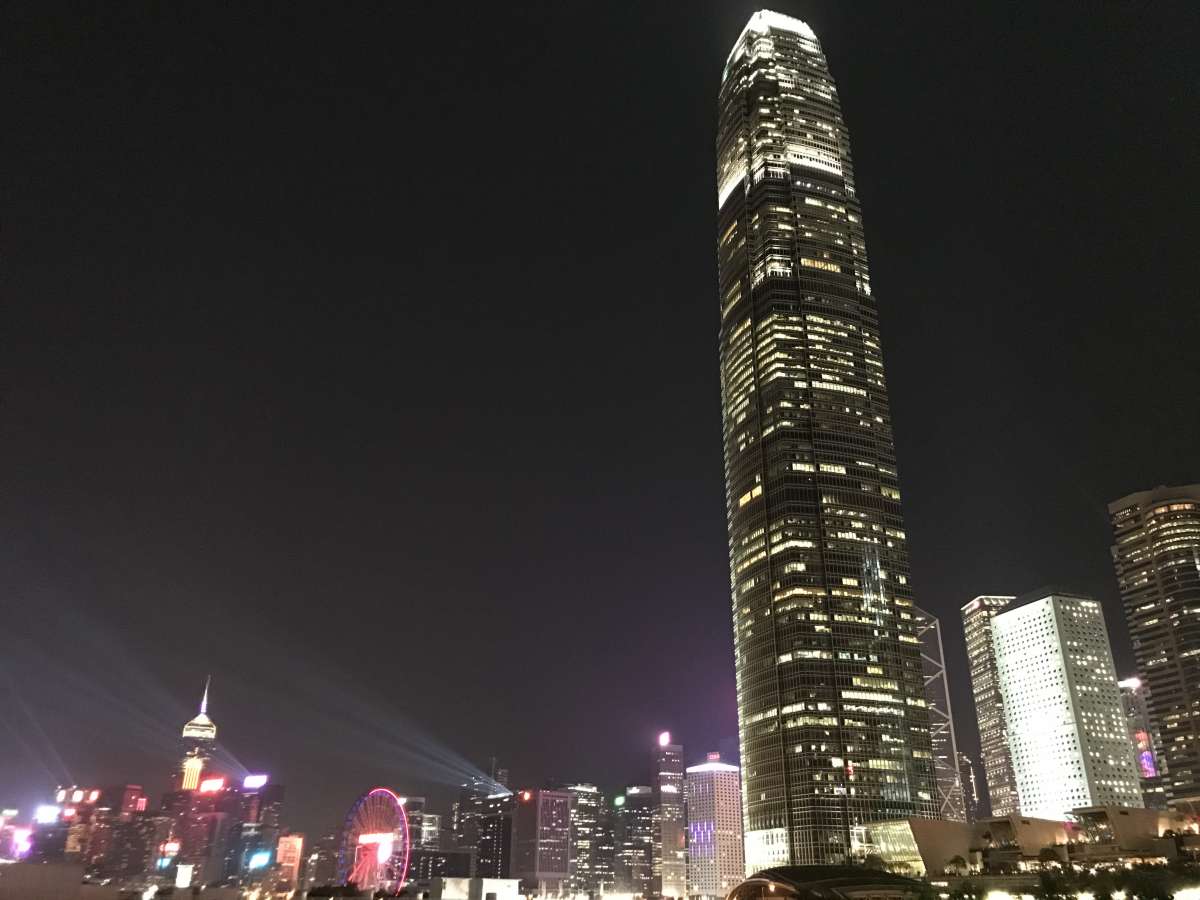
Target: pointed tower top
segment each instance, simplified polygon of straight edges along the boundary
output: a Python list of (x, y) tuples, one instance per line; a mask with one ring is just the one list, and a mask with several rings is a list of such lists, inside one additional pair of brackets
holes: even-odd
[(198, 715), (185, 725), (183, 731), (183, 737), (205, 741), (215, 740), (216, 734), (216, 727), (207, 714), (208, 696), (211, 683), (211, 674), (206, 679), (205, 687), (201, 701)]

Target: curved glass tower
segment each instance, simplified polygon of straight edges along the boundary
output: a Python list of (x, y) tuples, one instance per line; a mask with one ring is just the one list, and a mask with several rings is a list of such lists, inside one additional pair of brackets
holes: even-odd
[(814, 31), (799, 20), (764, 10), (752, 16), (728, 58), (720, 90), (717, 155), (721, 381), (727, 509), (748, 871), (778, 864), (834, 864), (863, 849), (867, 822), (905, 816), (938, 817), (929, 729), (879, 332), (849, 146), (835, 86)]

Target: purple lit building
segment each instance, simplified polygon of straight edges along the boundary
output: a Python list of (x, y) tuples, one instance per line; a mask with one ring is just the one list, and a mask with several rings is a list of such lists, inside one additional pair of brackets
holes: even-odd
[(698, 900), (724, 897), (746, 877), (746, 869), (744, 859), (740, 769), (722, 762), (718, 753), (710, 753), (705, 763), (687, 768), (684, 789), (687, 810), (688, 834), (687, 895)]

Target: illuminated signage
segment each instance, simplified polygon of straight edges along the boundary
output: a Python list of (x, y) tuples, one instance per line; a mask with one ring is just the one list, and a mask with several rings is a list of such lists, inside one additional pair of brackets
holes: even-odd
[(27, 854), (32, 849), (32, 829), (28, 828), (21, 828), (12, 830), (11, 837), (14, 856), (19, 858)]
[(88, 803), (94, 803), (99, 799), (100, 793), (98, 790), (92, 790), (88, 796)]
[(366, 833), (358, 835), (358, 844), (379, 844), (387, 842), (393, 842), (395, 838), (394, 834), (390, 832), (384, 833)]
[(71, 797), (71, 802), (78, 803), (83, 801), (85, 795), (83, 790), (77, 789), (72, 792)]
[(263, 850), (255, 852), (249, 859), (248, 866), (252, 870), (266, 867), (270, 863), (271, 855), (270, 851)]
[(671, 736), (669, 731), (662, 731), (658, 737), (658, 743), (660, 747), (667, 747), (671, 742)]
[(199, 793), (213, 793), (221, 791), (225, 786), (225, 779), (222, 777), (203, 779), (199, 784)]
[(614, 806), (619, 807), (623, 807), (626, 801), (624, 796), (616, 796), (614, 799)]
[(60, 803), (65, 802), (67, 795), (67, 791), (64, 789), (58, 789), (55, 800)]
[(175, 883), (175, 888), (185, 889), (190, 887), (192, 881), (194, 868), (194, 864), (180, 864), (177, 868), (176, 872)]
[(35, 811), (34, 819), (37, 824), (51, 824), (57, 821), (59, 816), (60, 810), (59, 806), (44, 804), (38, 806)]
[(181, 844), (177, 841), (167, 841), (162, 846), (162, 854), (165, 856), (172, 856), (178, 854)]
[(265, 774), (253, 774), (245, 777), (243, 781), (243, 788), (249, 790), (259, 789), (268, 783), (269, 776)]

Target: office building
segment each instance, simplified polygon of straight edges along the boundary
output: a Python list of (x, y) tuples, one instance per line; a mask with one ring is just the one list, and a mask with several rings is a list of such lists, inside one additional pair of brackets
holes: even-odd
[(747, 867), (846, 862), (853, 828), (879, 817), (938, 814), (920, 654), (912, 626), (913, 598), (876, 301), (869, 275), (862, 215), (836, 86), (814, 31), (798, 19), (763, 10), (752, 16), (727, 58), (720, 89), (717, 155), (720, 380), (741, 763), (745, 782)]
[(196, 790), (210, 763), (216, 741), (217, 727), (207, 713), (211, 679), (207, 679), (201, 701), (198, 714), (184, 725), (181, 738), (182, 760), (179, 768), (172, 779), (175, 790)]
[(997, 679), (991, 628), (992, 619), (1010, 605), (1016, 597), (1000, 595), (981, 595), (964, 605), (961, 610), (975, 708), (980, 739), (980, 751), (988, 797), (987, 815), (998, 817), (1007, 816), (1018, 812), (1019, 808), (1002, 702)]
[(540, 789), (522, 791), (517, 794), (512, 826), (513, 842), (513, 876), (519, 878), (527, 892), (535, 892), (543, 896), (563, 892), (569, 876), (571, 795), (564, 791)]
[(645, 897), (652, 895), (652, 877), (655, 830), (655, 814), (654, 791), (649, 785), (628, 786), (623, 793), (614, 798), (614, 874), (615, 892), (621, 894), (633, 894)]
[(288, 834), (279, 836), (275, 853), (275, 863), (278, 881), (292, 889), (300, 886), (300, 878), (304, 860), (304, 836), (300, 834)]
[(1099, 603), (1082, 595), (1054, 592), (1010, 608), (992, 619), (991, 626), (997, 677), (1004, 710), (1021, 816), (1062, 820), (1075, 808), (1094, 806), (1144, 807), (1120, 699), (1107, 631)]
[(1139, 775), (1145, 807), (1162, 810), (1167, 807), (1162, 775), (1162, 767), (1149, 718), (1146, 690), (1140, 678), (1132, 677), (1118, 681), (1123, 709)]
[(1191, 815), (1200, 815), (1200, 483), (1133, 493), (1108, 505), (1115, 540), (1111, 551), (1139, 676), (1145, 688), (1150, 732), (1158, 742), (1166, 801), (1171, 807)]
[(720, 761), (719, 753), (709, 753), (706, 762), (686, 769), (685, 796), (688, 827), (687, 896), (696, 900), (721, 900), (745, 878), (746, 872), (744, 856), (740, 769)]
[(598, 894), (615, 893), (615, 872), (617, 851), (615, 833), (615, 806), (601, 797), (598, 811), (593, 862), (593, 879)]
[(573, 894), (599, 893), (602, 889), (597, 874), (597, 862), (600, 819), (603, 799), (596, 785), (584, 783), (563, 786), (571, 799), (570, 813), (569, 872), (568, 891)]
[(665, 731), (659, 734), (655, 756), (655, 832), (654, 837), (651, 891), (659, 898), (682, 898), (686, 895), (687, 860), (685, 808), (683, 791), (684, 777), (683, 749), (681, 745), (672, 742), (670, 733)]
[(946, 670), (940, 622), (936, 617), (919, 607), (913, 606), (912, 613), (915, 633), (920, 643), (925, 689), (925, 698), (929, 712), (931, 745), (933, 756), (939, 818), (957, 821), (967, 821), (958, 763), (958, 752), (952, 708)]
[(965, 821), (972, 824), (980, 818), (981, 810), (979, 786), (976, 777), (975, 766), (973, 762), (966, 754), (959, 752), (958, 757), (958, 766), (961, 786), (963, 792)]

